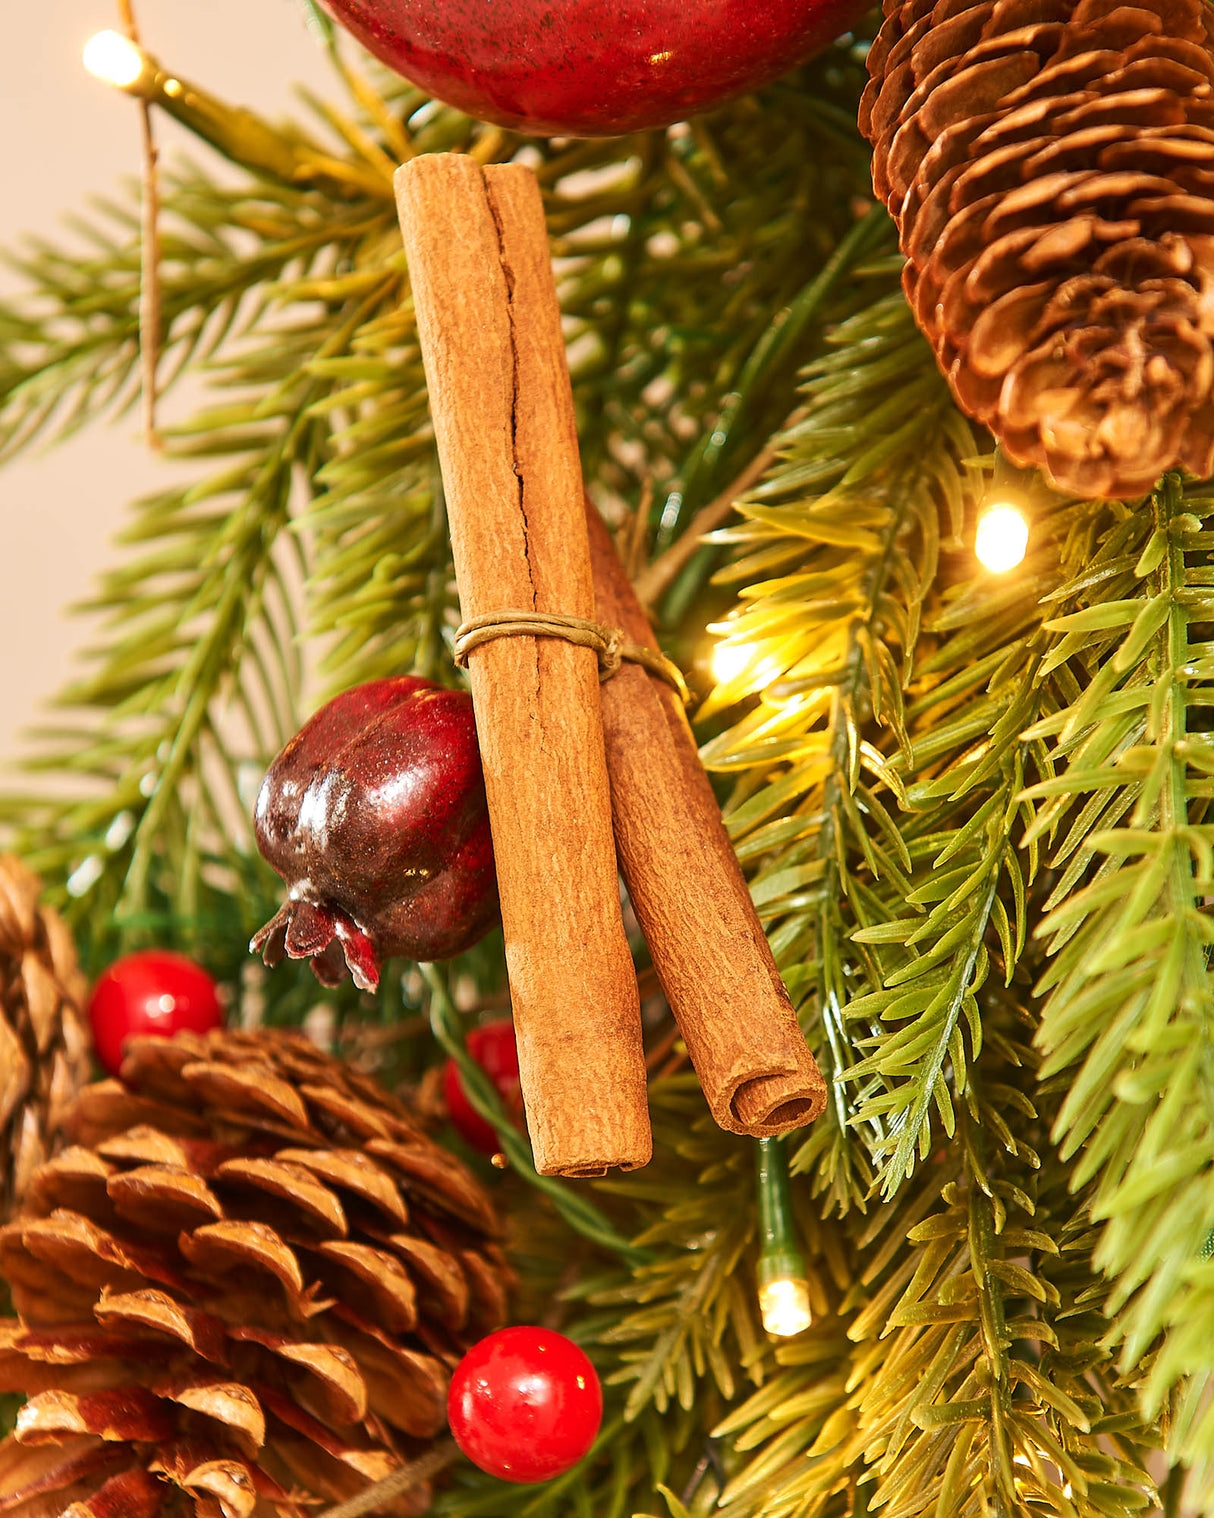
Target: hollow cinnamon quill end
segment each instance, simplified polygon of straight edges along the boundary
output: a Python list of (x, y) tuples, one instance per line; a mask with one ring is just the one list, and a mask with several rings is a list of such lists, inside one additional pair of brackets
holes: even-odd
[(715, 1120), (727, 1131), (758, 1138), (778, 1136), (813, 1122), (824, 1110), (827, 1094), (825, 1081), (808, 1047), (803, 1044), (784, 1050), (783, 1068), (759, 1074), (737, 1074), (733, 1080), (716, 1085), (701, 1078)]
[(812, 1056), (808, 1056), (809, 1069), (752, 1079), (739, 1086), (729, 1104), (730, 1121), (721, 1125), (754, 1137), (773, 1137), (813, 1122), (824, 1110), (826, 1099), (825, 1083)]

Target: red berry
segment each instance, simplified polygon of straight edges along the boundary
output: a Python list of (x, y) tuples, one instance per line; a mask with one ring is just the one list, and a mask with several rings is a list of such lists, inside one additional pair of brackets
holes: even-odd
[[(510, 1114), (520, 1119), (523, 1111), (517, 1049), (512, 1019), (505, 1018), (477, 1027), (468, 1034), (466, 1044), (469, 1054), (486, 1070)], [(451, 1122), (468, 1143), (485, 1154), (494, 1155), (502, 1148), (496, 1130), (471, 1106), (458, 1067), (453, 1059), (447, 1059), (443, 1074), (443, 1090)]]
[(605, 136), (670, 124), (770, 80), (829, 44), (868, 11), (868, 0), (324, 0), (332, 12), (373, 54), (436, 97), (478, 118), (541, 135)]
[(254, 821), (259, 849), (289, 887), (288, 901), (250, 943), (272, 967), (284, 957), (309, 958), (322, 984), (337, 985), (348, 968), (361, 990), (376, 988), (382, 958), (395, 955), (427, 960), (449, 958), (476, 942), (498, 919), (497, 889), (482, 772), (470, 697), (413, 676), (372, 681), (342, 694), (318, 710), (272, 762), (257, 799)]
[(586, 1455), (598, 1434), (602, 1416), (602, 1392), (597, 1373), (584, 1352), (563, 1335), (540, 1327), (522, 1326), (499, 1330), (474, 1345), (455, 1369), (448, 1395), (448, 1416), (452, 1436), (466, 1456), (481, 1469), (504, 1480), (519, 1483), (546, 1481), (568, 1470)]
[(190, 959), (172, 951), (150, 950), (129, 954), (104, 971), (93, 986), (88, 1008), (94, 1045), (99, 1062), (110, 1075), (118, 1075), (124, 1041), (134, 1035), (170, 1036), (184, 1030), (201, 1033), (222, 1026), (223, 1014), (215, 983), (208, 973)]

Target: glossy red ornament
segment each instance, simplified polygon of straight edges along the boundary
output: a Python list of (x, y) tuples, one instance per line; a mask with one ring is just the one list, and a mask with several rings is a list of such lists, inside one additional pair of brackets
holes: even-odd
[(448, 1417), (452, 1435), (464, 1454), (479, 1468), (506, 1481), (528, 1483), (548, 1480), (568, 1470), (586, 1455), (597, 1437), (602, 1417), (602, 1393), (597, 1373), (585, 1353), (562, 1334), (539, 1327), (523, 1326), (499, 1330), (474, 1345), (455, 1369), (448, 1395)]
[(344, 693), (319, 709), (274, 760), (259, 791), (254, 819), (258, 848), (289, 887), (288, 901), (250, 943), (272, 967), (286, 955), (308, 959), (322, 984), (339, 984), (347, 967), (361, 990), (377, 987), (382, 958), (397, 955), (423, 960), (446, 959), (475, 943), (498, 919), (497, 890), (482, 771), (470, 696), (409, 676), (372, 681)]
[[(467, 1034), (466, 1043), (467, 1051), (487, 1073), (512, 1116), (521, 1119), (523, 1112), (517, 1046), (512, 1019), (505, 1018), (476, 1027)], [(491, 1156), (499, 1152), (502, 1146), (496, 1131), (472, 1106), (466, 1093), (458, 1067), (453, 1059), (447, 1059), (443, 1074), (443, 1089), (450, 1120), (462, 1137), (477, 1150)]]
[(168, 1037), (180, 1031), (205, 1032), (223, 1025), (223, 1011), (213, 979), (203, 968), (184, 955), (164, 950), (137, 951), (115, 962), (99, 976), (91, 992), (88, 1009), (95, 1051), (100, 1064), (112, 1076), (118, 1075), (125, 1039), (136, 1034)]
[(478, 118), (539, 135), (605, 136), (671, 124), (770, 80), (825, 47), (869, 10), (868, 0), (324, 0), (330, 10), (372, 53), (432, 95)]

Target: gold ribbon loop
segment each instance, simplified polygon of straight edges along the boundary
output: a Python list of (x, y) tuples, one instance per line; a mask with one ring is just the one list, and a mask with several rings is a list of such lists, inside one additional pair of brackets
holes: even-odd
[(502, 636), (559, 637), (577, 645), (595, 649), (599, 664), (600, 682), (605, 681), (617, 672), (623, 662), (636, 663), (671, 686), (685, 703), (691, 698), (684, 680), (676, 665), (658, 650), (635, 644), (626, 639), (620, 630), (591, 620), (562, 614), (517, 610), (504, 610), (481, 615), (464, 622), (455, 633), (453, 656), (458, 667), (466, 668), (468, 655), (478, 646)]

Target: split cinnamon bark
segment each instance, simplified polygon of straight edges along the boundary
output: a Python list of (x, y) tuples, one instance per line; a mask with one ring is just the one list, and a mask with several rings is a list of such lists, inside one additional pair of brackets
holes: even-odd
[[(482, 644), (470, 653), (468, 664), (493, 835), (524, 1098), (536, 1167), (544, 1174), (590, 1175), (645, 1164), (651, 1148), (636, 980), (621, 918), (595, 653), (560, 639), (513, 635)], [(573, 407), (542, 206), (534, 175), (522, 166), (480, 167), (465, 155), (432, 155), (412, 159), (396, 175), (396, 192), (443, 476), (463, 618), (516, 609), (592, 618), (594, 607)]]
[[(616, 838), (621, 867), (657, 973), (715, 1119), (726, 1130), (756, 1136), (775, 1135), (812, 1121), (825, 1107), (826, 1085), (806, 1044), (741, 873), (677, 693), (637, 664), (626, 664), (603, 686), (602, 709)], [(586, 502), (597, 617), (642, 646), (657, 646), (650, 627), (598, 512)]]

